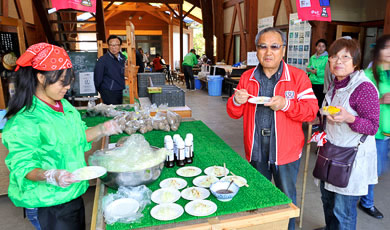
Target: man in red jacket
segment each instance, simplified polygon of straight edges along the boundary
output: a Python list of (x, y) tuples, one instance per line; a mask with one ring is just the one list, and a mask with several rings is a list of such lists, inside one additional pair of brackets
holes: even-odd
[[(261, 173), (269, 180), (274, 179), (275, 185), (285, 193), (296, 205), (296, 180), (299, 168), (300, 158), (304, 144), (304, 136), (302, 128), (302, 122), (315, 120), (318, 109), (317, 100), (313, 92), (311, 83), (305, 72), (292, 66), (286, 64), (282, 59), (285, 52), (286, 38), (280, 30), (275, 28), (266, 28), (258, 33), (256, 37), (257, 57), (260, 63), (256, 68), (246, 71), (241, 77), (235, 93), (227, 102), (227, 111), (230, 117), (237, 119), (243, 117), (244, 129), (244, 143), (247, 160)], [(248, 102), (249, 95), (269, 97), (270, 101), (264, 104), (256, 104)], [(289, 229), (295, 229), (294, 219), (290, 219)]]

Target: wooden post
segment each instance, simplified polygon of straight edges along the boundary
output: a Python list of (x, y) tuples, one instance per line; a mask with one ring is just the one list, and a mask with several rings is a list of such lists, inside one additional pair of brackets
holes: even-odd
[(386, 9), (384, 21), (384, 29), (383, 34), (390, 34), (390, 0), (387, 0), (386, 7)]
[(173, 46), (174, 48), (173, 41), (173, 14), (171, 11), (169, 19), (169, 61), (171, 70), (175, 69), (174, 68), (174, 55)]
[(244, 4), (245, 4), (245, 13), (246, 11), (245, 18), (245, 29), (247, 32), (247, 37), (246, 35), (247, 41), (247, 51), (254, 51), (256, 50), (255, 43), (255, 38), (257, 34), (257, 28), (258, 8), (258, 0), (246, 0)]
[(223, 2), (219, 0), (213, 0), (213, 9), (214, 15), (213, 13), (214, 25), (214, 33), (216, 37), (216, 56), (215, 60), (212, 60), (210, 56), (209, 58), (213, 61), (213, 63), (220, 61), (224, 58), (225, 49), (225, 45), (224, 36), (223, 26), (219, 26), (224, 24), (224, 17)]
[[(213, 9), (212, 4), (210, 4), (209, 0), (200, 0), (202, 12), (203, 26), (203, 36), (205, 40), (205, 55), (211, 59), (213, 59), (214, 53), (213, 25)], [(203, 54), (198, 54), (201, 55)]]
[(179, 4), (179, 11), (180, 27), (179, 25), (180, 29), (180, 71), (182, 72), (183, 53), (183, 11), (182, 4)]

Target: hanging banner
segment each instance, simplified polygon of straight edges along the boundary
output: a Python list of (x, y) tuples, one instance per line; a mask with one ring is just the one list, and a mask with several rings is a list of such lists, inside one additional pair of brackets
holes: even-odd
[(303, 21), (331, 21), (331, 13), (329, 0), (296, 0), (296, 4), (297, 8), (298, 18), (302, 20)]
[(67, 9), (71, 8), (72, 9), (89, 12), (94, 13), (96, 13), (96, 0), (52, 0), (52, 7), (56, 9), (56, 10)]
[(305, 71), (309, 61), (310, 55), (311, 30), (311, 24), (307, 21), (303, 21), (299, 19), (297, 13), (292, 13), (294, 14), (290, 14), (289, 31), (288, 37), (287, 56), (287, 64), (289, 64)]

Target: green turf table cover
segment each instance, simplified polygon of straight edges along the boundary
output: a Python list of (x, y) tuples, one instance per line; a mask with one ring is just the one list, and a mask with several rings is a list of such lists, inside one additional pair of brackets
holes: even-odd
[[(212, 201), (217, 205), (218, 209), (214, 214), (204, 217), (195, 217), (190, 215), (185, 212), (182, 216), (174, 220), (168, 221), (160, 221), (151, 217), (150, 210), (157, 204), (153, 203), (145, 207), (143, 211), (144, 216), (139, 223), (126, 224), (118, 223), (106, 226), (106, 230), (115, 230), (141, 228), (186, 221), (202, 218), (206, 218), (268, 207), (291, 203), (291, 200), (264, 177), (245, 160), (241, 157), (218, 136), (201, 121), (191, 121), (187, 122), (182, 122), (177, 132), (152, 131), (144, 134), (145, 138), (152, 146), (164, 147), (164, 136), (178, 134), (184, 138), (187, 133), (192, 133), (194, 137), (194, 161), (190, 166), (197, 166), (203, 170), (207, 167), (217, 165), (222, 166), (225, 161), (226, 167), (234, 173), (247, 179), (249, 187), (241, 187), (237, 195), (229, 202), (220, 202), (211, 194), (207, 199)], [(177, 166), (173, 168), (164, 168), (159, 179), (148, 186), (152, 191), (159, 189), (159, 183), (164, 179), (172, 177), (181, 177), (176, 174)], [(125, 134), (112, 136), (110, 139), (111, 144), (117, 142), (120, 137), (125, 136)], [(190, 201), (180, 198), (176, 203), (183, 207)], [(193, 186), (192, 180), (195, 178), (184, 178), (188, 183), (187, 187)], [(112, 189), (108, 189), (109, 193), (117, 192)], [(203, 171), (201, 175), (205, 175)]]

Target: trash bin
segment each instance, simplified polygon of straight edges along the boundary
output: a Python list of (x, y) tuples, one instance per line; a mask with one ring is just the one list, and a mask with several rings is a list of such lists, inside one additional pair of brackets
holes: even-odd
[(201, 81), (198, 79), (198, 76), (194, 76), (195, 82), (195, 89), (201, 89), (202, 87)]
[(222, 94), (222, 85), (223, 77), (222, 77), (219, 75), (210, 75), (207, 77), (208, 83), (208, 92), (209, 96), (221, 96)]

